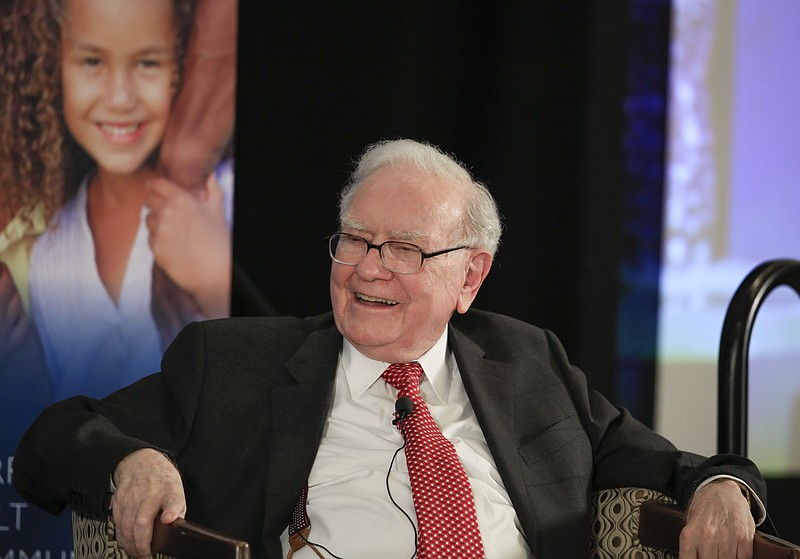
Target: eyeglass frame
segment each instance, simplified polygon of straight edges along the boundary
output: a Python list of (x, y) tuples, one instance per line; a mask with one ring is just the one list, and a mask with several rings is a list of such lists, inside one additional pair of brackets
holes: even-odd
[[(362, 262), (373, 248), (378, 250), (381, 261), (384, 266), (388, 270), (395, 274), (410, 275), (416, 274), (422, 271), (424, 264), (427, 259), (459, 250), (470, 248), (468, 245), (459, 246), (432, 252), (425, 252), (418, 246), (410, 242), (394, 240), (388, 240), (378, 244), (371, 243), (361, 236), (339, 231), (328, 236), (326, 239), (328, 243), (329, 255), (334, 262), (344, 265), (351, 266), (356, 266)], [(396, 244), (405, 245), (413, 248), (419, 252), (420, 256), (420, 261), (419, 268), (413, 272), (401, 272), (393, 270), (387, 264), (383, 252), (383, 247), (388, 244)], [(349, 263), (338, 260), (334, 255), (332, 243), (334, 237), (340, 237), (345, 236), (357, 239), (365, 243), (367, 248), (360, 260), (354, 263)]]

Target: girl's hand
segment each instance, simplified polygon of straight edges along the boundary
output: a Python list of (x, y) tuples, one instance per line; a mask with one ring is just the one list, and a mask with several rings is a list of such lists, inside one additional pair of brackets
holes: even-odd
[(150, 212), (145, 219), (150, 233), (149, 241), (156, 263), (179, 287), (193, 296), (206, 319), (228, 316), (232, 258), (231, 233), (225, 219), (223, 193), (213, 173), (206, 182), (204, 190), (190, 192), (166, 178), (156, 178), (149, 181), (145, 203)]

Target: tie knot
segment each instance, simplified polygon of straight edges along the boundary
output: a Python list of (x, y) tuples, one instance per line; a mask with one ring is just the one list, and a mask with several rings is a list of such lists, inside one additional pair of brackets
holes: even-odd
[(423, 370), (421, 366), (418, 362), (413, 362), (409, 363), (391, 364), (382, 375), (386, 382), (398, 390), (403, 391), (419, 385)]

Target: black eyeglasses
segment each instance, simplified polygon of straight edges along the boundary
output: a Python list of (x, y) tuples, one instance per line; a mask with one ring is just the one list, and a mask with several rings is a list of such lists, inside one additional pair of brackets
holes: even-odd
[(329, 256), (337, 263), (352, 266), (359, 264), (366, 256), (369, 250), (373, 248), (378, 250), (384, 266), (393, 273), (402, 274), (412, 274), (417, 273), (421, 270), (425, 259), (467, 248), (467, 246), (460, 246), (430, 253), (426, 253), (414, 244), (400, 241), (387, 241), (376, 245), (359, 236), (338, 232), (328, 237)]

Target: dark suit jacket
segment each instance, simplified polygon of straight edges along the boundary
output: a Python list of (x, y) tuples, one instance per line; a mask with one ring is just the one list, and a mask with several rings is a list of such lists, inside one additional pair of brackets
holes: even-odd
[[(39, 417), (21, 442), (15, 460), (15, 486), (22, 496), (51, 512), (59, 512), (67, 503), (76, 509), (99, 514), (108, 507), (108, 479), (122, 457), (141, 447), (156, 447), (172, 455), (184, 478), (190, 519), (250, 541), (255, 557), (280, 558), (279, 536), (285, 528), (313, 464), (331, 399), (337, 360), (342, 341), (330, 314), (312, 318), (231, 319), (192, 324), (184, 330), (164, 355), (161, 374), (152, 375), (100, 401), (78, 397), (52, 406)], [(588, 555), (590, 496), (593, 489), (622, 486), (644, 486), (660, 490), (685, 502), (701, 479), (722, 471), (741, 477), (764, 499), (764, 481), (749, 460), (731, 456), (707, 459), (680, 451), (587, 387), (584, 375), (571, 365), (553, 334), (507, 317), (473, 310), (452, 320), (449, 340), (473, 407), (532, 549), (540, 557), (579, 557)]]

